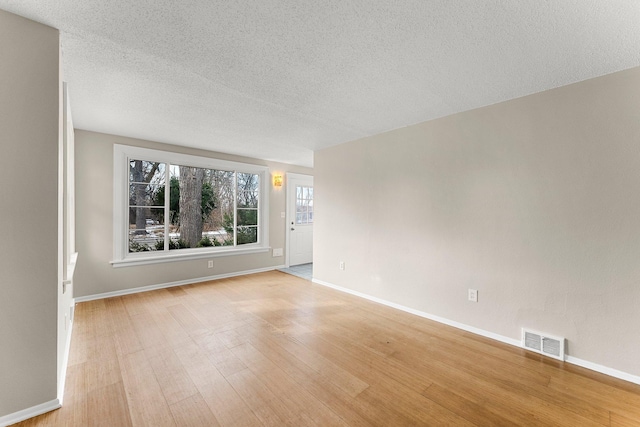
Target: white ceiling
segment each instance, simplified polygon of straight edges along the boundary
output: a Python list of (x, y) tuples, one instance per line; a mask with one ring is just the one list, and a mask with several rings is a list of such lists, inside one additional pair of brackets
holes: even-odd
[(69, 82), (74, 121), (78, 128), (309, 166), (313, 164), (313, 150), (640, 65), (640, 1), (628, 0), (484, 0), (480, 1), (424, 0), (257, 0), (135, 0), (0, 0), (0, 8), (61, 29), (63, 51), (64, 79)]

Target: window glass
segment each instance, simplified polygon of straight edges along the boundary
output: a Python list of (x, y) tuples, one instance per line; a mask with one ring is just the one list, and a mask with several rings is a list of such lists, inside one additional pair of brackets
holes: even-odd
[(226, 231), (227, 223), (233, 222), (233, 172), (179, 165), (170, 165), (170, 188), (169, 217), (171, 221), (169, 225), (169, 250), (204, 247), (233, 245), (233, 238)]
[(142, 252), (154, 250), (157, 239), (164, 239), (164, 200), (158, 200), (158, 193), (164, 190), (164, 181), (166, 165), (165, 163), (133, 159), (129, 161), (129, 207), (128, 212), (129, 222), (129, 252)]
[(241, 245), (258, 242), (259, 197), (259, 190), (260, 178), (258, 174), (242, 173), (237, 173), (237, 237), (236, 241), (238, 245)]
[[(257, 173), (192, 166), (186, 163), (159, 162), (148, 160), (141, 156), (128, 159), (127, 200), (127, 227), (128, 241), (125, 245), (128, 254), (158, 251), (174, 251), (207, 247), (234, 246), (260, 243), (261, 175)], [(134, 151), (145, 151), (145, 149), (130, 148)], [(219, 162), (227, 165), (232, 162)]]

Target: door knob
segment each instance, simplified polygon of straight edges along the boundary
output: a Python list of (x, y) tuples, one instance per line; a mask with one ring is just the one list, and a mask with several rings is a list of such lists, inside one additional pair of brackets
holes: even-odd
[(294, 231), (296, 229), (292, 227), (291, 230), (292, 231)]

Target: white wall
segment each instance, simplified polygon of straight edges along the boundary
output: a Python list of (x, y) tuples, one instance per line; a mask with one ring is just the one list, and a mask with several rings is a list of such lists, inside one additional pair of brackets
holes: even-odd
[[(314, 255), (314, 278), (519, 341), (522, 326), (568, 338), (568, 355), (634, 375), (640, 375), (640, 338), (634, 326), (640, 325), (640, 67), (500, 104), (450, 116), (318, 151), (315, 156), (316, 217)], [(479, 289), (479, 303), (467, 302), (467, 288)], [(344, 272), (338, 269), (340, 260), (347, 262)]]
[(0, 159), (3, 183), (0, 187), (0, 224), (2, 231), (0, 249), (0, 380), (0, 418), (7, 415), (56, 399), (56, 331), (58, 267), (58, 193), (59, 79), (59, 35), (57, 30), (0, 10), (0, 136), (2, 152)]
[[(120, 291), (145, 286), (193, 280), (205, 277), (279, 266), (285, 263), (284, 257), (272, 257), (271, 252), (214, 258), (214, 269), (207, 269), (207, 259), (115, 268), (109, 263), (113, 256), (113, 144), (130, 145), (268, 166), (271, 172), (292, 172), (312, 174), (312, 169), (206, 151), (168, 145), (147, 141), (79, 130), (75, 131), (76, 196), (76, 246), (79, 256), (74, 279), (74, 297), (80, 297)], [(285, 220), (280, 217), (285, 210), (285, 187), (276, 189), (270, 185), (270, 244), (272, 248), (285, 248)]]

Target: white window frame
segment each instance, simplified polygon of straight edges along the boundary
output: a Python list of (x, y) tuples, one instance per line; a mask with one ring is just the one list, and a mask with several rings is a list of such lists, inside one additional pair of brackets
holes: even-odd
[[(152, 149), (114, 144), (114, 153), (113, 236), (113, 259), (110, 263), (115, 267), (121, 267), (225, 256), (265, 252), (270, 251), (269, 240), (269, 169), (265, 166), (255, 165)], [(141, 160), (166, 163), (168, 165), (178, 165), (257, 174), (260, 178), (258, 220), (258, 242), (236, 246), (220, 246), (174, 250), (141, 252), (129, 253), (129, 164), (129, 160)]]

